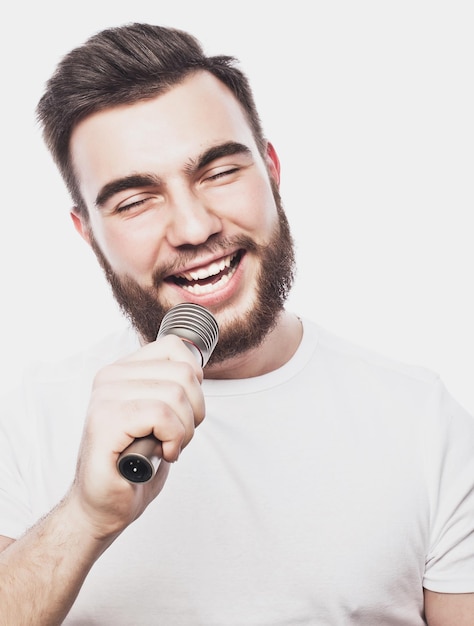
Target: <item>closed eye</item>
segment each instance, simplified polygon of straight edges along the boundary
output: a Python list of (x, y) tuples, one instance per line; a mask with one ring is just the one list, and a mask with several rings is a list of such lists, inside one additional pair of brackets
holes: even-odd
[(146, 199), (139, 200), (128, 204), (122, 205), (116, 208), (116, 213), (119, 213), (131, 210), (132, 208), (136, 208), (144, 204), (148, 199), (149, 198), (144, 198)]
[(147, 195), (143, 197), (138, 197), (135, 200), (126, 202), (117, 206), (114, 212), (117, 214), (128, 212), (139, 212), (143, 209), (150, 208), (156, 204), (157, 198), (156, 196), (151, 196)]
[(236, 167), (233, 168), (224, 170), (223, 170), (211, 175), (204, 179), (207, 180), (218, 180), (225, 177), (235, 173), (239, 171), (240, 168)]

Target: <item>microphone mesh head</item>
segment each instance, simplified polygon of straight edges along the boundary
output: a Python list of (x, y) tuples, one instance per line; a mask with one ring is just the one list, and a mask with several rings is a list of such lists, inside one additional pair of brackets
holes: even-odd
[(170, 334), (174, 334), (194, 345), (201, 355), (202, 367), (206, 365), (217, 343), (218, 337), (218, 327), (217, 322), (213, 315), (205, 308), (199, 305), (191, 303), (181, 303), (171, 308), (164, 316), (159, 329), (158, 337)]

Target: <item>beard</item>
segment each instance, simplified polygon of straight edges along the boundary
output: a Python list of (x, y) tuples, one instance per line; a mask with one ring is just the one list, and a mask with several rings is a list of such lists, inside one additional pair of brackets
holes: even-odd
[[(242, 315), (231, 318), (224, 327), (219, 329), (219, 340), (208, 364), (219, 363), (259, 346), (274, 327), (283, 308), (293, 284), (295, 273), (295, 262), (294, 245), (286, 215), (283, 208), (277, 186), (271, 181), (273, 194), (277, 209), (278, 221), (271, 239), (267, 245), (259, 245), (246, 236), (224, 241), (215, 235), (201, 246), (182, 246), (183, 257), (192, 258), (202, 250), (218, 250), (225, 251), (226, 247), (237, 245), (247, 252), (251, 252), (259, 257), (260, 265), (257, 281), (256, 297), (251, 308)], [(155, 340), (163, 317), (171, 306), (158, 300), (158, 290), (164, 278), (172, 273), (169, 268), (162, 268), (153, 275), (153, 286), (145, 288), (129, 277), (121, 277), (114, 272), (94, 237), (91, 230), (90, 235), (91, 246), (100, 264), (111, 287), (114, 297), (122, 311), (145, 342), (151, 342)]]

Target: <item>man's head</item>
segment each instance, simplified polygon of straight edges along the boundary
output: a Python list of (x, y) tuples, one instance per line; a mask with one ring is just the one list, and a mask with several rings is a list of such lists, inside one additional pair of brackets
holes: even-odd
[(75, 203), (73, 218), (76, 228), (94, 250), (113, 289), (116, 298), (145, 341), (153, 340), (164, 312), (180, 301), (193, 301), (208, 307), (219, 317), (220, 340), (212, 360), (216, 363), (258, 346), (275, 324), (292, 284), (294, 265), (293, 248), (288, 224), (278, 195), (279, 163), (273, 147), (265, 140), (246, 78), (234, 66), (231, 57), (206, 57), (193, 37), (179, 31), (137, 24), (102, 32), (63, 59), (37, 109), (43, 123), (45, 139), (65, 179)]
[(236, 66), (236, 59), (230, 56), (206, 56), (199, 42), (189, 33), (176, 29), (140, 23), (104, 30), (92, 36), (82, 45), (65, 55), (47, 84), (46, 90), (37, 107), (38, 120), (42, 126), (44, 139), (68, 188), (76, 208), (80, 212), (85, 210), (70, 157), (69, 144), (72, 131), (81, 120), (94, 113), (113, 106), (128, 104), (155, 97), (183, 81), (189, 75), (200, 70), (210, 72), (230, 89), (244, 110), (261, 154), (265, 152), (265, 140), (251, 89), (246, 77)]

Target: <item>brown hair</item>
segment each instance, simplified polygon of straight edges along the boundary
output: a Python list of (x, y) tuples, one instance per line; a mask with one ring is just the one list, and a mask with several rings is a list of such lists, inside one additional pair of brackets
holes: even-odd
[(75, 125), (90, 114), (116, 105), (127, 104), (159, 95), (185, 79), (190, 73), (202, 70), (210, 72), (229, 88), (243, 107), (259, 149), (263, 156), (265, 149), (265, 139), (248, 79), (236, 66), (237, 60), (230, 56), (206, 56), (199, 41), (187, 32), (172, 28), (140, 23), (134, 23), (106, 29), (92, 36), (82, 45), (69, 52), (60, 62), (46, 85), (45, 92), (37, 105), (37, 117), (42, 126), (44, 140), (64, 180), (78, 211), (87, 216), (87, 211), (80, 194), (70, 157), (69, 147), (70, 137)]

